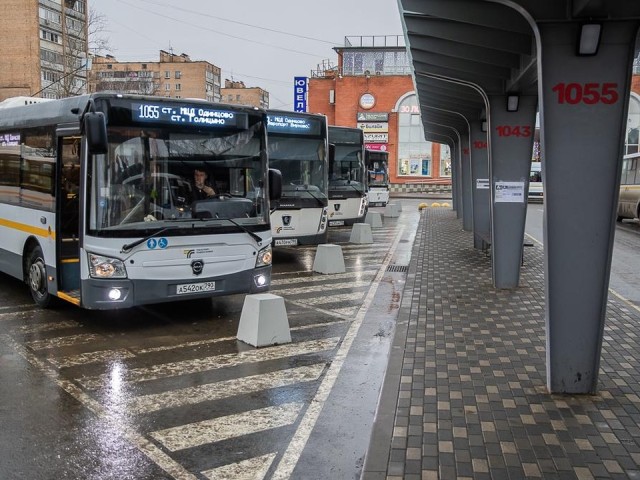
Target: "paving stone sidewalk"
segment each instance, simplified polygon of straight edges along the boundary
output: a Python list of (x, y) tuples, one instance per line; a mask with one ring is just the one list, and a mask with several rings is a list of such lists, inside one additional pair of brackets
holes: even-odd
[(373, 433), (361, 478), (365, 480), (506, 479), (540, 478), (549, 479), (640, 479), (640, 349), (638, 333), (640, 310), (610, 294), (597, 396), (548, 395), (546, 388), (543, 252), (539, 245), (525, 249), (520, 288), (500, 291), (492, 287), (490, 257), (473, 248), (472, 233), (462, 231), (461, 222), (450, 209), (425, 209), (420, 220)]

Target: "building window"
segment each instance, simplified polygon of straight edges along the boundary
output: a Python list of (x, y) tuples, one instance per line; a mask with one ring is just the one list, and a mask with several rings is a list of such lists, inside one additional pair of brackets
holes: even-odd
[(175, 71), (175, 79), (180, 79), (181, 77), (181, 71)]
[(177, 91), (181, 90), (181, 84), (175, 84), (175, 90)]
[(143, 69), (147, 69), (147, 64), (141, 64), (141, 68)]
[(451, 177), (451, 152), (449, 146), (442, 144), (440, 150), (440, 177)]
[(236, 97), (236, 101), (240, 101), (241, 99), (241, 95), (237, 94)]
[(415, 177), (432, 176), (432, 143), (425, 140), (416, 94), (412, 94), (403, 99), (399, 105), (398, 110), (398, 176), (404, 176)]
[(228, 101), (233, 101), (233, 95), (228, 95)]
[(171, 85), (168, 83), (166, 84), (165, 85), (165, 90), (168, 91), (171, 89)]
[(171, 78), (170, 71), (165, 71), (165, 79), (169, 79)]

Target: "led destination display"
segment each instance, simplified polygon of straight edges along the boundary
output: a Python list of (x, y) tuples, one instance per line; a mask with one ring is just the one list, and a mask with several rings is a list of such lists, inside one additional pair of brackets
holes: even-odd
[(134, 103), (131, 105), (132, 119), (135, 121), (174, 124), (188, 126), (217, 127), (235, 127), (246, 128), (247, 124), (247, 119), (246, 114), (239, 113), (226, 110), (211, 108), (201, 105), (186, 104), (180, 105), (174, 105), (147, 103)]
[(317, 119), (312, 118), (284, 115), (274, 115), (270, 114), (268, 117), (268, 132), (273, 133), (302, 134), (300, 135), (320, 135), (321, 121)]

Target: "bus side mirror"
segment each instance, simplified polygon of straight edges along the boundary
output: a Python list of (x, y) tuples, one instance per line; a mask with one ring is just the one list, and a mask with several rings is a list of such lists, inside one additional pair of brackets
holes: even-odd
[(270, 168), (268, 171), (269, 193), (269, 200), (279, 200), (282, 195), (282, 175), (279, 170)]
[(108, 142), (106, 124), (105, 118), (103, 112), (90, 112), (85, 114), (84, 119), (84, 129), (87, 140), (89, 154), (106, 154), (108, 151)]
[(331, 165), (334, 162), (335, 158), (335, 144), (329, 144), (329, 161)]

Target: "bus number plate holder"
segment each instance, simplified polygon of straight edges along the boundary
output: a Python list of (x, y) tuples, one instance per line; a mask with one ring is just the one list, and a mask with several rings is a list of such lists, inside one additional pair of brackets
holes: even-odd
[(277, 246), (294, 246), (298, 245), (298, 240), (296, 239), (275, 239), (274, 245)]
[(189, 294), (205, 292), (210, 291), (215, 291), (215, 282), (202, 282), (200, 283), (180, 284), (176, 286), (176, 292), (178, 295), (183, 294)]

